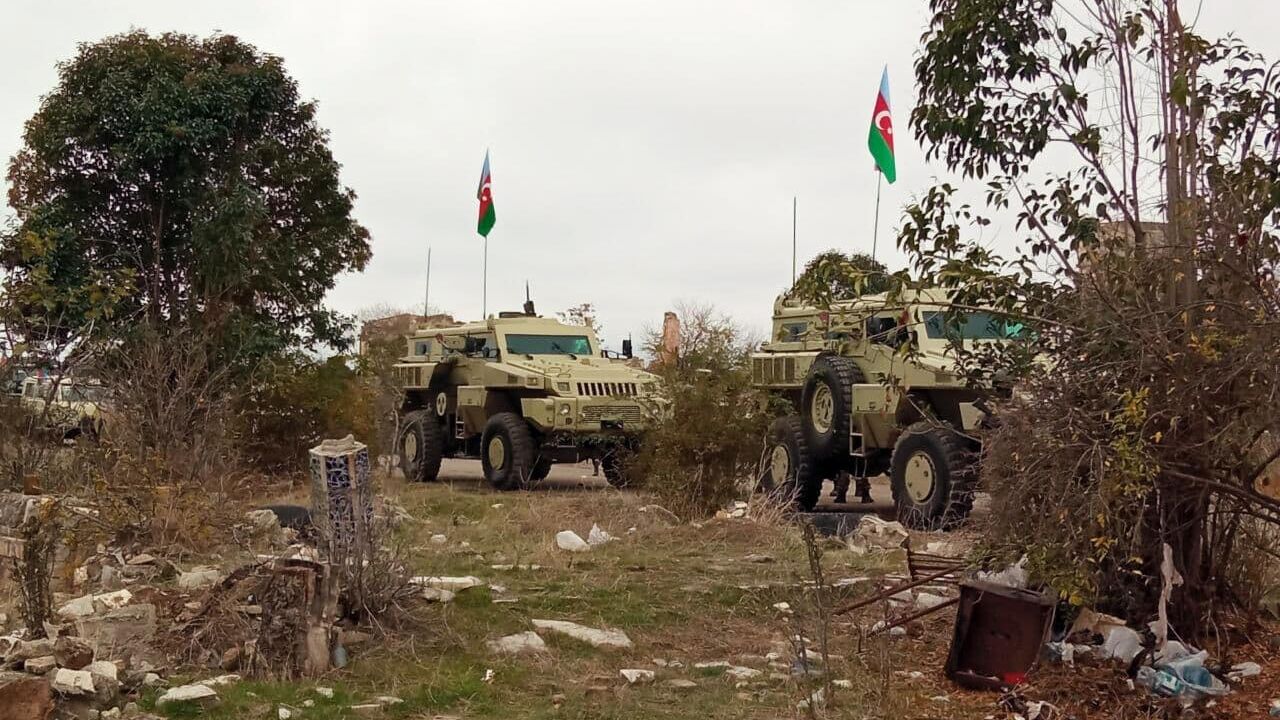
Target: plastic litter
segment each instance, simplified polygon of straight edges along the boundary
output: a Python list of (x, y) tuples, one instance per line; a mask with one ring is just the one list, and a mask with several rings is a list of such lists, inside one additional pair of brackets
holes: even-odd
[(1027, 558), (1023, 556), (1017, 563), (1011, 565), (1000, 571), (981, 571), (977, 573), (977, 579), (989, 583), (1014, 588), (1025, 589), (1028, 584), (1028, 575), (1026, 569)]
[(1238, 682), (1245, 678), (1260, 675), (1262, 670), (1261, 666), (1255, 662), (1242, 662), (1233, 665), (1230, 671), (1227, 675), (1228, 679), (1233, 682)]
[(616, 539), (616, 538), (601, 528), (596, 524), (593, 523), (592, 527), (588, 534), (587, 543), (592, 546), (601, 545)]

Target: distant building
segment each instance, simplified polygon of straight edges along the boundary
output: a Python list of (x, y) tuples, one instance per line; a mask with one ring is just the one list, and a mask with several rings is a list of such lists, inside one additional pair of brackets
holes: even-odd
[(427, 316), (410, 313), (402, 313), (386, 317), (373, 319), (363, 323), (359, 334), (358, 353), (365, 356), (372, 343), (383, 341), (401, 342), (405, 336), (417, 328), (440, 328), (453, 327), (461, 324), (448, 314), (435, 314)]

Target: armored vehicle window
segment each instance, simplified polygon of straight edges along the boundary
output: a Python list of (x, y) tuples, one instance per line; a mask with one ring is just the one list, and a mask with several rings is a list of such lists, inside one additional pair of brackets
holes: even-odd
[(994, 316), (986, 312), (952, 313), (934, 311), (924, 313), (924, 322), (927, 336), (932, 339), (962, 339), (993, 340), (1016, 339), (1022, 336), (1024, 329), (1023, 324)]
[(34, 398), (37, 394), (38, 384), (33, 382), (34, 383), (28, 383), (25, 388), (24, 395), (29, 398)]
[(429, 354), (431, 350), (431, 341), (417, 341), (415, 344), (414, 354), (420, 356), (424, 356)]
[(487, 359), (498, 359), (499, 352), (493, 335), (486, 334), (484, 335), (470, 335), (466, 336), (466, 355), (473, 357), (479, 357)]
[(799, 341), (808, 329), (808, 322), (797, 322), (795, 323), (788, 323), (781, 326), (786, 335), (785, 339), (788, 341)]
[(592, 355), (592, 350), (588, 337), (580, 335), (545, 335), (507, 334), (506, 339), (507, 352), (515, 354), (540, 355)]

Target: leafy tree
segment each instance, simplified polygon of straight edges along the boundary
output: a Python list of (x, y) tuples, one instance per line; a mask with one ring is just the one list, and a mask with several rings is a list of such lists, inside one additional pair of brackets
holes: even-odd
[(845, 253), (836, 249), (830, 249), (817, 255), (808, 262), (796, 283), (796, 291), (807, 300), (824, 304), (887, 291), (891, 284), (886, 267), (869, 255), (858, 252)]
[[(231, 338), (236, 347), (259, 353), (295, 342), (343, 343), (344, 321), (321, 304), (337, 273), (362, 268), (370, 256), (367, 231), (352, 218), (353, 193), (339, 182), (339, 166), (328, 149), (328, 135), (316, 124), (314, 103), (302, 101), (281, 60), (226, 34), (207, 38), (136, 31), (81, 46), (75, 58), (59, 66), (59, 81), (24, 128), (23, 146), (9, 163), (10, 202), (18, 217), (17, 227), (0, 235), (0, 266), (15, 278), (44, 271), (44, 281), (56, 288), (86, 287), (95, 275), (128, 273), (136, 290), (115, 312), (115, 329), (142, 319), (151, 328), (179, 322)], [(84, 308), (69, 303), (64, 312), (82, 316)], [(53, 239), (33, 250), (30, 237)]]
[[(915, 69), (921, 97), (911, 125), (929, 154), (960, 174), (986, 181), (985, 210), (958, 203), (952, 185), (934, 187), (909, 208), (899, 244), (912, 255), (921, 282), (951, 287), (957, 304), (993, 306), (1036, 325), (1030, 340), (1045, 362), (1029, 364), (986, 348), (987, 371), (1009, 368), (1022, 378), (1020, 400), (1003, 409), (1000, 429), (990, 441), (983, 473), (996, 500), (989, 546), (1013, 556), (1027, 554), (1033, 572), (1073, 601), (1149, 618), (1162, 606), (1162, 561), (1168, 557), (1185, 582), (1171, 591), (1170, 618), (1183, 633), (1194, 633), (1207, 613), (1246, 595), (1232, 570), (1256, 525), (1280, 523), (1280, 502), (1259, 492), (1258, 481), (1280, 454), (1280, 420), (1272, 410), (1280, 396), (1280, 298), (1272, 271), (1280, 259), (1280, 72), (1238, 41), (1203, 39), (1186, 25), (1174, 0), (1081, 0), (1069, 4), (1035, 0), (931, 0), (932, 19)], [(997, 216), (1015, 216), (1012, 256), (1004, 258), (973, 238)]]
[(597, 310), (592, 303), (586, 302), (571, 307), (556, 313), (558, 319), (563, 323), (584, 326), (590, 329), (598, 336), (602, 333), (603, 327), (598, 318)]

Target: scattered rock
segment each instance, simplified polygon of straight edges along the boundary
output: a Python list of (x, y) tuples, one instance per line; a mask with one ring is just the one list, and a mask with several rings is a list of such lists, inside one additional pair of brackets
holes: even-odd
[(645, 684), (649, 684), (654, 681), (656, 676), (654, 671), (643, 669), (621, 669), (620, 674), (626, 681), (630, 685)]
[(430, 542), (433, 544), (442, 545), (446, 544), (448, 540), (447, 536), (442, 534), (433, 534), (430, 538)]
[(860, 555), (881, 551), (896, 550), (904, 547), (909, 538), (909, 534), (903, 525), (896, 521), (886, 521), (874, 515), (863, 515), (857, 528), (848, 538), (848, 547), (854, 553)]
[(689, 690), (697, 688), (697, 684), (694, 682), (686, 679), (678, 678), (663, 681), (662, 685), (677, 690)]
[(751, 563), (760, 563), (758, 564), (772, 563), (775, 561), (775, 557), (765, 554), (753, 553), (743, 557), (744, 561)]
[(382, 706), (375, 703), (368, 703), (349, 706), (350, 713), (360, 716), (368, 716), (381, 714), (382, 710)]
[(120, 608), (127, 605), (131, 602), (133, 595), (128, 589), (121, 589), (116, 591), (98, 594), (93, 596), (93, 600), (95, 612), (104, 612)]
[(126, 652), (150, 641), (156, 634), (156, 610), (154, 605), (147, 603), (135, 603), (106, 613), (76, 620), (77, 635), (109, 656), (118, 657), (126, 656)]
[(708, 661), (706, 662), (698, 662), (693, 665), (694, 669), (711, 670), (721, 670), (728, 669), (732, 665), (726, 661)]
[(604, 629), (593, 628), (566, 621), (532, 619), (535, 628), (559, 633), (587, 643), (594, 647), (631, 648), (633, 643), (628, 636), (620, 630)]
[(334, 689), (327, 687), (318, 686), (314, 688), (314, 692), (322, 697), (328, 699), (332, 699), (334, 696)]
[(591, 546), (576, 533), (570, 530), (565, 530), (558, 533), (555, 537), (556, 543), (559, 548), (571, 552), (585, 552), (590, 550)]
[(189, 685), (180, 686), (169, 689), (156, 700), (157, 707), (177, 702), (190, 702), (205, 706), (215, 703), (218, 698), (216, 691), (207, 685), (198, 683)]
[(742, 666), (728, 666), (725, 671), (725, 675), (736, 680), (748, 680), (756, 678), (762, 675), (762, 671), (751, 668)]
[(129, 558), (126, 564), (130, 566), (136, 566), (153, 564), (157, 561), (153, 555), (145, 553), (141, 553)]
[(164, 682), (160, 675), (154, 672), (148, 672), (143, 675), (142, 685), (145, 687), (154, 687), (163, 684)]
[(449, 603), (453, 601), (455, 597), (455, 593), (448, 590), (432, 587), (424, 587), (422, 590), (422, 596), (426, 601), (430, 602)]
[(242, 647), (239, 645), (233, 645), (223, 652), (220, 661), (219, 665), (223, 670), (230, 671), (238, 670), (240, 664), (242, 653)]
[(592, 546), (602, 545), (616, 539), (616, 538), (601, 528), (596, 524), (594, 524), (588, 534), (587, 543)]
[(845, 689), (852, 689), (853, 685), (851, 681), (847, 679), (836, 679), (832, 681), (832, 685), (838, 688)]
[(50, 688), (57, 694), (69, 696), (80, 696), (93, 695), (95, 691), (94, 679), (90, 672), (82, 670), (72, 670), (64, 668), (59, 668), (52, 675), (50, 679)]
[(546, 644), (537, 633), (532, 631), (525, 631), (486, 642), (487, 646), (492, 653), (519, 654), (531, 652), (542, 652), (546, 650)]
[(23, 662), (23, 668), (24, 672), (35, 675), (44, 675), (57, 667), (57, 662), (53, 656), (44, 656), (30, 659)]
[(925, 592), (920, 592), (915, 597), (914, 602), (917, 609), (922, 610), (932, 609), (948, 602), (948, 598)]
[(177, 584), (180, 589), (189, 592), (204, 590), (217, 584), (222, 580), (222, 572), (218, 568), (210, 566), (197, 566), (178, 575)]
[(430, 588), (444, 590), (455, 593), (485, 584), (482, 580), (474, 576), (451, 577), (447, 576), (419, 576), (409, 579), (410, 584)]
[(241, 682), (241, 676), (237, 674), (224, 674), (201, 682), (200, 684), (212, 688), (221, 687)]
[(0, 671), (0, 717), (14, 720), (30, 718), (46, 718), (52, 716), (53, 704), (49, 682), (44, 678), (17, 672)]
[(26, 641), (16, 640), (5, 654), (5, 661), (10, 664), (20, 664), (26, 660), (54, 654), (54, 641), (46, 638)]
[(61, 617), (67, 619), (74, 619), (91, 616), (95, 613), (93, 598), (93, 594), (88, 594), (69, 601), (57, 609), (57, 614)]
[[(404, 702), (401, 698), (394, 696), (378, 696), (373, 700), (383, 707), (393, 706)], [(493, 671), (486, 671), (490, 673)]]
[(95, 661), (88, 665), (85, 670), (93, 675), (107, 678), (111, 680), (118, 680), (118, 671), (117, 667), (114, 663), (107, 661)]
[(785, 602), (780, 602), (773, 604), (773, 608), (784, 614), (792, 614), (792, 609), (789, 603)]
[(294, 710), (286, 706), (282, 705), (277, 708), (277, 716), (278, 720), (291, 720), (294, 716)]

